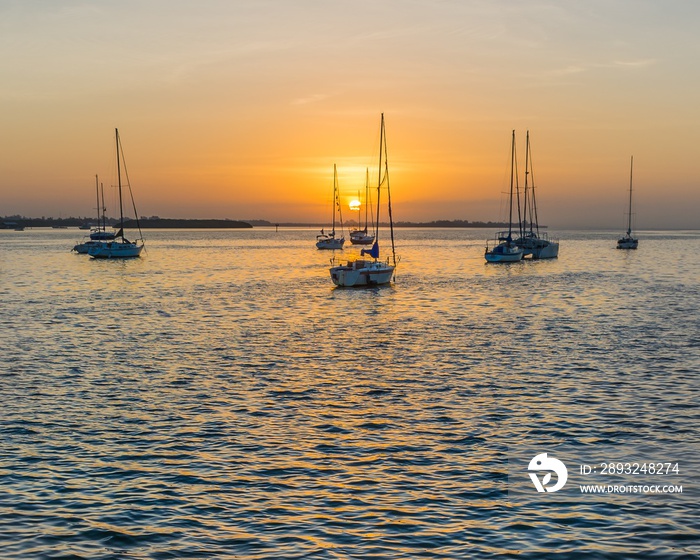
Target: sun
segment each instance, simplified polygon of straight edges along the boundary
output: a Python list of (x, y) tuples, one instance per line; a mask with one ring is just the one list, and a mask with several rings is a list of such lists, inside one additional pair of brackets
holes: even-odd
[(354, 199), (349, 202), (349, 206), (350, 210), (355, 211), (359, 211), (361, 206), (361, 202), (357, 199)]

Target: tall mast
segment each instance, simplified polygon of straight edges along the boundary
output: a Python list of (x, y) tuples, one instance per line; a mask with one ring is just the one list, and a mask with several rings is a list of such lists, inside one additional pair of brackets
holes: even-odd
[(384, 153), (385, 175), (387, 187), (388, 209), (391, 241), (393, 265), (396, 266), (396, 259), (395, 248), (394, 233), (391, 199), (391, 194), (389, 181), (388, 162), (388, 152), (385, 129), (384, 128), (384, 117), (382, 112), (382, 129), (384, 132)]
[(369, 195), (369, 171), (367, 167), (366, 171), (366, 175), (365, 198), (365, 214), (364, 233), (367, 234), (368, 232), (368, 217)]
[(99, 230), (100, 218), (101, 215), (100, 210), (99, 189), (98, 179), (98, 176), (96, 173), (95, 177), (96, 181), (96, 202), (97, 220), (98, 228)]
[[(539, 237), (539, 227), (537, 211), (536, 196), (536, 191), (534, 175), (532, 168), (532, 164), (531, 147), (529, 137), (529, 129), (526, 136), (526, 151), (525, 174), (525, 195), (524, 199), (525, 223), (526, 226), (529, 212), (529, 234), (536, 232)], [(530, 178), (530, 185), (528, 190), (528, 178)], [(528, 191), (530, 195), (530, 199), (528, 201)]]
[(630, 177), (629, 200), (628, 223), (627, 235), (631, 235), (631, 219), (632, 211), (631, 213), (632, 205), (632, 184), (633, 162), (633, 156), (631, 156), (630, 171)]
[(530, 233), (532, 233), (532, 222), (533, 218), (532, 208), (528, 204), (528, 186), (529, 164), (529, 129), (526, 132), (526, 144), (525, 167), (524, 197), (524, 216), (521, 228), (521, 235), (525, 233), (527, 228), (528, 214), (528, 210), (530, 210), (529, 214), (530, 220)]
[(120, 217), (120, 227), (122, 235), (122, 239), (124, 239), (123, 234), (123, 216), (122, 195), (121, 172), (120, 164), (119, 141), (119, 135), (118, 130), (116, 127), (115, 130), (116, 152), (117, 160), (118, 186), (119, 197)]
[(102, 227), (103, 231), (106, 231), (106, 207), (104, 201), (104, 193), (103, 184), (100, 184), (101, 198), (101, 209), (102, 223)]
[(334, 174), (333, 193), (333, 197), (332, 220), (332, 232), (335, 232), (335, 223), (336, 207), (338, 203), (337, 192), (337, 173), (336, 164), (334, 164)]
[(512, 230), (513, 194), (515, 167), (515, 129), (512, 132), (511, 169), (510, 187), (509, 206), (509, 222), (508, 241), (510, 241), (512, 234)]
[(378, 238), (380, 219), (380, 210), (381, 190), (380, 190), (382, 182), (382, 159), (383, 157), (382, 150), (384, 142), (384, 113), (381, 114), (380, 137), (379, 162), (378, 175), (377, 200), (376, 227), (375, 244), (378, 240)]
[(337, 173), (335, 169), (335, 163), (334, 166), (335, 185), (336, 197), (336, 206), (338, 211), (338, 215), (340, 220), (341, 232), (341, 236), (345, 235), (344, 234), (344, 228), (342, 214), (342, 208), (340, 198), (339, 187), (337, 179)]

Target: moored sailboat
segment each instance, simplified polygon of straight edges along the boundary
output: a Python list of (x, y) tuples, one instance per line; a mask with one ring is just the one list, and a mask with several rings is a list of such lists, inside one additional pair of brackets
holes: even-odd
[(516, 262), (522, 260), (524, 252), (522, 248), (516, 245), (512, 235), (513, 192), (515, 183), (517, 180), (517, 175), (515, 145), (515, 129), (512, 133), (511, 164), (510, 190), (509, 199), (509, 230), (496, 233), (495, 244), (493, 247), (489, 248), (488, 240), (485, 251), (485, 260), (489, 263), (493, 263)]
[[(316, 247), (319, 249), (342, 249), (345, 241), (343, 231), (342, 210), (340, 206), (339, 192), (337, 176), (337, 168), (335, 163), (334, 166), (333, 200), (332, 223), (332, 229), (328, 234), (322, 229), (320, 234), (316, 236)], [(337, 238), (335, 229), (336, 221), (336, 212), (339, 216), (341, 229), (341, 237)]]
[(368, 220), (370, 203), (369, 200), (369, 172), (368, 168), (366, 173), (365, 196), (365, 203), (364, 201), (365, 212), (364, 227), (361, 229), (356, 229), (350, 232), (350, 240), (352, 245), (369, 245), (373, 244), (375, 238), (375, 234), (370, 234), (368, 231)]
[(637, 249), (638, 245), (638, 239), (632, 236), (632, 200), (633, 168), (633, 156), (631, 156), (630, 165), (630, 175), (629, 196), (628, 219), (628, 227), (624, 236), (617, 240), (617, 249)]
[[(559, 241), (550, 240), (547, 232), (541, 232), (538, 220), (534, 175), (532, 171), (532, 159), (531, 155), (529, 131), (526, 132), (526, 149), (523, 218), (520, 224), (520, 236), (514, 243), (524, 251), (523, 258), (529, 256), (534, 259), (558, 258)], [(531, 181), (529, 185), (528, 181), (529, 177)]]
[[(106, 208), (104, 202), (104, 192), (99, 183), (98, 175), (95, 175), (96, 184), (97, 216), (97, 226), (91, 229), (88, 239), (83, 240), (82, 242), (75, 245), (72, 250), (80, 254), (87, 254), (90, 248), (98, 245), (106, 241), (110, 241), (115, 239), (115, 232), (110, 232), (106, 230), (106, 215), (105, 217)], [(101, 203), (100, 201), (101, 194)]]
[[(344, 287), (376, 286), (391, 283), (397, 264), (397, 258), (395, 250), (392, 209), (391, 204), (391, 194), (389, 182), (384, 114), (381, 114), (380, 137), (379, 174), (377, 188), (377, 205), (375, 238), (371, 249), (363, 249), (359, 252), (361, 257), (368, 255), (371, 259), (361, 259), (349, 260), (344, 264), (337, 265), (333, 264), (330, 269), (330, 276), (335, 286)], [(388, 214), (389, 218), (391, 247), (391, 256), (384, 261), (380, 261), (379, 231), (381, 198), (381, 187), (386, 184)]]
[[(143, 238), (141, 233), (138, 216), (133, 197), (127, 171), (126, 166), (123, 160), (123, 148), (120, 152), (121, 144), (118, 129), (115, 128), (116, 155), (120, 216), (119, 229), (114, 235), (113, 240), (100, 242), (98, 245), (91, 246), (88, 250), (88, 254), (94, 258), (128, 258), (139, 257), (144, 246)], [(140, 237), (137, 242), (132, 242), (125, 238), (124, 233), (123, 199), (122, 190), (121, 167), (123, 163), (124, 168), (124, 172), (130, 195), (133, 209), (135, 214)]]

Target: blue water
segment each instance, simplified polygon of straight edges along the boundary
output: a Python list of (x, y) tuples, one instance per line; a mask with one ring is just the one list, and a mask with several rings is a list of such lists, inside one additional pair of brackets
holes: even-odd
[(399, 262), (395, 286), (360, 290), (333, 289), (328, 273), (329, 253), (314, 249), (315, 229), (217, 231), (146, 231), (146, 254), (136, 261), (98, 261), (68, 252), (80, 236), (77, 230), (0, 231), (0, 335), (2, 358), (0, 373), (0, 559), (328, 558), (646, 558), (687, 559), (700, 557), (700, 505), (684, 496), (618, 496), (558, 504), (510, 499), (507, 463), (511, 448), (519, 444), (624, 450), (640, 443), (658, 449), (659, 456), (682, 462), (700, 449), (700, 258), (700, 232), (641, 232), (638, 251), (616, 251), (617, 232), (562, 232), (559, 260), (487, 266), (482, 251), (490, 230), (397, 229)]

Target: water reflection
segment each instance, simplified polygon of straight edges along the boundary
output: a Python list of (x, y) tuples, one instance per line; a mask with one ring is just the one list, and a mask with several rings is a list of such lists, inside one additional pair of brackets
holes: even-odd
[(681, 257), (700, 244), (698, 236), (674, 233), (640, 241), (640, 251), (622, 254), (614, 248), (615, 235), (564, 233), (559, 260), (488, 266), (483, 261), (484, 230), (400, 230), (397, 235), (401, 259), (395, 287), (362, 290), (335, 290), (328, 276), (328, 256), (313, 247), (314, 229), (151, 233), (144, 258), (125, 261), (95, 261), (68, 252), (73, 240), (66, 232), (27, 231), (17, 238), (2, 237), (2, 323), (7, 369), (0, 377), (4, 396), (0, 510), (7, 530), (0, 539), (8, 558), (57, 556), (70, 553), (90, 557), (377, 557), (542, 557), (554, 550), (572, 557), (582, 555), (679, 558), (698, 551), (680, 535), (699, 530), (691, 508), (681, 500), (654, 507), (624, 497), (613, 502), (541, 508), (507, 501), (506, 459), (509, 446), (523, 442), (624, 445), (636, 441), (677, 448), (697, 438), (695, 364), (698, 360), (698, 262)]

